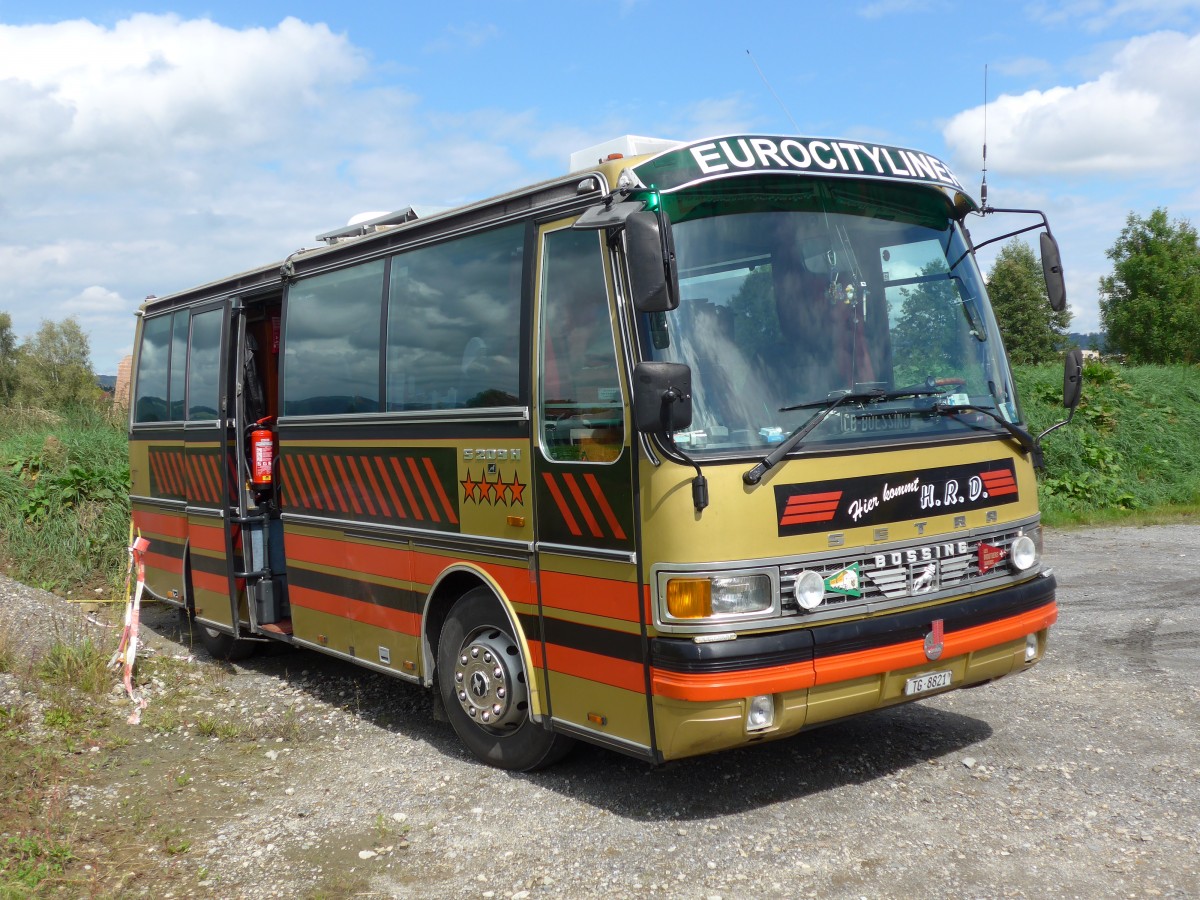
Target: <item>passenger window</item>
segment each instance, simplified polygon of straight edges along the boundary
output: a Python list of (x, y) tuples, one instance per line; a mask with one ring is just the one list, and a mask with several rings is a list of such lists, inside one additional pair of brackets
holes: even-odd
[(381, 324), (385, 261), (379, 260), (297, 281), (288, 291), (285, 321), (283, 394), (285, 415), (325, 415), (379, 411)]
[(602, 245), (597, 232), (566, 229), (544, 235), (541, 268), (541, 354), (539, 400), (542, 444), (545, 455), (555, 461), (607, 462), (619, 458), (624, 441), (623, 406), (602, 255)]
[(520, 387), (521, 286), (525, 225), (515, 224), (398, 254), (391, 261), (386, 360), (386, 408), (393, 411), (501, 407), (519, 404)]
[(213, 420), (219, 418), (221, 368), (220, 359), (223, 313), (222, 309), (216, 309), (192, 316), (190, 351), (188, 358), (188, 421)]
[(171, 340), (169, 404), (171, 420), (182, 422), (185, 418), (185, 400), (187, 349), (189, 331), (190, 315), (188, 311), (175, 312)]
[(168, 402), (169, 390), (169, 366), (172, 326), (172, 315), (166, 315), (146, 319), (143, 325), (138, 367), (134, 419), (136, 423), (169, 421), (170, 417)]

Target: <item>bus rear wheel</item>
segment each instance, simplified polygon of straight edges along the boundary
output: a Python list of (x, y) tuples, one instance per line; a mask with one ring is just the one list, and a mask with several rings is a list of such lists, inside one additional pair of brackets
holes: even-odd
[(447, 715), (460, 739), (475, 756), (491, 765), (508, 770), (529, 771), (549, 766), (564, 757), (574, 743), (571, 739), (547, 730), (529, 718), (529, 688), (519, 647), (491, 591), (481, 587), (464, 594), (452, 608), (442, 628), (438, 649), (437, 682)]
[(228, 661), (239, 661), (252, 656), (259, 648), (259, 642), (236, 638), (226, 633), (195, 621), (191, 611), (187, 609), (180, 609), (180, 617), (182, 630), (200, 643), (213, 658)]

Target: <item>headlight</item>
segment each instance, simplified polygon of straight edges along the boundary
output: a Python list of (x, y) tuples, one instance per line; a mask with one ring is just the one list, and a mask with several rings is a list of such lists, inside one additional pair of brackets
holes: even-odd
[(1038, 557), (1037, 545), (1030, 536), (1023, 534), (1015, 538), (1010, 549), (1010, 559), (1013, 566), (1018, 572), (1027, 571), (1037, 563)]
[(798, 575), (795, 585), (795, 596), (798, 604), (802, 609), (811, 610), (819, 606), (823, 601), (825, 592), (825, 585), (823, 577), (818, 573), (812, 570), (805, 570)]
[(774, 605), (774, 592), (770, 578), (764, 574), (746, 575), (718, 575), (690, 578), (672, 578), (667, 581), (665, 596), (668, 616), (673, 619), (692, 619), (754, 615), (770, 611)]

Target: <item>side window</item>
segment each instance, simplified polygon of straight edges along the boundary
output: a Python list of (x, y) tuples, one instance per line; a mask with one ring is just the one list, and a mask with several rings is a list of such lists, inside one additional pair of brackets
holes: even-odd
[(166, 315), (146, 319), (143, 324), (137, 376), (136, 395), (134, 406), (134, 421), (140, 423), (170, 421), (170, 412), (168, 404), (172, 315)]
[(566, 229), (544, 235), (540, 275), (541, 327), (539, 407), (543, 451), (551, 460), (605, 462), (619, 458), (624, 441), (623, 407), (599, 233)]
[(516, 224), (405, 252), (392, 258), (387, 331), (386, 398), (388, 410), (423, 410), (513, 406), (519, 402), (520, 368), (521, 281), (525, 225)]
[(285, 415), (323, 415), (374, 412), (380, 410), (380, 331), (385, 261), (378, 260), (297, 281), (287, 292), (284, 341), (283, 410)]
[(182, 421), (185, 417), (185, 386), (188, 336), (190, 315), (187, 311), (175, 312), (171, 340), (170, 385), (169, 397), (170, 407), (170, 418), (175, 421)]
[(223, 312), (220, 308), (191, 316), (191, 334), (190, 353), (188, 357), (188, 421), (214, 420), (219, 417), (221, 369), (220, 357)]

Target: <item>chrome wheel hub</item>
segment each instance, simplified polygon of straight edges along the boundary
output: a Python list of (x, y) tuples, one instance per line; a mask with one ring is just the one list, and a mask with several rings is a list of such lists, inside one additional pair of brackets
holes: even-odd
[(528, 705), (528, 692), (518, 647), (502, 630), (486, 626), (468, 635), (457, 654), (454, 670), (454, 690), (461, 707), (470, 719), (484, 729), (496, 732), (511, 732), (526, 720)]

